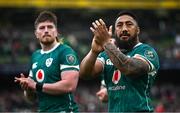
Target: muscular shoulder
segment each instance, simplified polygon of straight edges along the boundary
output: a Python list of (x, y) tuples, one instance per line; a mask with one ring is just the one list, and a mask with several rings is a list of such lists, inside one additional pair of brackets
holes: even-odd
[(134, 51), (132, 52), (134, 55), (134, 57), (140, 57), (148, 61), (152, 66), (152, 67), (156, 67), (156, 69), (159, 69), (159, 58), (157, 53), (153, 47), (147, 44), (142, 44), (134, 48)]
[(32, 57), (34, 57), (38, 55), (39, 55), (41, 50), (39, 49), (37, 50), (32, 53)]
[(141, 43), (135, 47), (134, 50), (138, 50), (149, 49), (153, 49), (153, 50), (155, 49), (151, 46), (147, 44)]
[(63, 51), (74, 51), (71, 47), (65, 44), (61, 44), (59, 48), (57, 48)]
[(62, 55), (72, 54), (76, 55), (76, 52), (69, 46), (65, 44), (61, 44), (59, 48), (58, 49), (59, 53), (60, 51)]

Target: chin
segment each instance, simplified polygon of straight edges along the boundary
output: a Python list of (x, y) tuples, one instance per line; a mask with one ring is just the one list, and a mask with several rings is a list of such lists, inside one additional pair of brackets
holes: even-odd
[(44, 40), (40, 42), (45, 45), (50, 45), (55, 42), (51, 40)]

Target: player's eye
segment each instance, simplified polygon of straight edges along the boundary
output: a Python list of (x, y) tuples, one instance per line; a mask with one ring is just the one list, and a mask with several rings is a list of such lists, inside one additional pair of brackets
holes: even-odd
[(118, 23), (116, 27), (121, 28), (123, 25), (123, 23)]
[(127, 22), (126, 25), (128, 26), (132, 26), (135, 25), (131, 22)]
[(54, 27), (52, 25), (48, 25), (47, 27), (48, 29), (52, 29)]
[(39, 29), (41, 30), (45, 29), (45, 26), (40, 26)]

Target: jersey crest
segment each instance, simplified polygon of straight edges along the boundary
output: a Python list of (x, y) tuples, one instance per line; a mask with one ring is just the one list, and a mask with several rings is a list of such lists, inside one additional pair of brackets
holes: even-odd
[(66, 56), (66, 59), (69, 64), (75, 64), (76, 62), (76, 57), (74, 55), (70, 54)]
[(50, 58), (46, 59), (46, 65), (47, 67), (51, 66), (52, 62), (53, 62), (53, 58)]
[(106, 62), (107, 65), (113, 65), (113, 64), (110, 59), (107, 59)]
[(44, 79), (44, 71), (41, 69), (39, 69), (36, 73), (36, 79), (38, 82), (42, 82)]
[(150, 59), (153, 60), (155, 59), (155, 55), (153, 51), (147, 50), (145, 52), (145, 56)]
[(112, 82), (115, 84), (117, 84), (119, 81), (121, 77), (121, 72), (119, 70), (115, 70), (112, 77)]

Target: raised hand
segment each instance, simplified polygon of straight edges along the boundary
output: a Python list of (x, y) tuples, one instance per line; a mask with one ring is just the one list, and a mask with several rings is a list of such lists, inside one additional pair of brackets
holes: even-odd
[(111, 40), (112, 36), (112, 26), (109, 27), (109, 31), (106, 26), (106, 25), (102, 19), (98, 19), (100, 20), (96, 20), (96, 21), (92, 23), (93, 27), (90, 27), (90, 28), (94, 35), (94, 37), (98, 44), (103, 47), (105, 43), (109, 42)]

